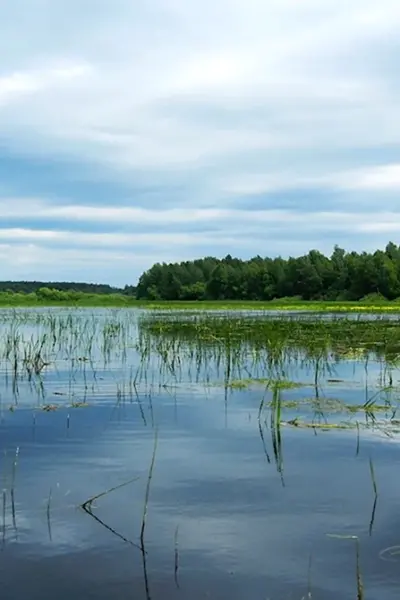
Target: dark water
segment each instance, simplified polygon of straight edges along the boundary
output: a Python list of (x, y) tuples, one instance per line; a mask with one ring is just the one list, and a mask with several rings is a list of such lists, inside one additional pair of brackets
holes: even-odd
[[(125, 331), (126, 356), (113, 349), (108, 364), (97, 345), (92, 363), (76, 360), (82, 340), (87, 339), (88, 324), (68, 357), (64, 346), (53, 351), (51, 364), (30, 381), (20, 372), (16, 396), (12, 375), (12, 360), (2, 358), (0, 446), (1, 462), (0, 570), (2, 598), (42, 600), (57, 598), (132, 599), (288, 599), (317, 598), (325, 600), (357, 598), (356, 541), (328, 535), (358, 536), (365, 598), (387, 600), (399, 597), (400, 572), (396, 554), (384, 550), (400, 544), (400, 478), (395, 474), (400, 455), (399, 437), (378, 426), (347, 430), (281, 427), (281, 473), (277, 467), (270, 429), (264, 423), (261, 438), (258, 414), (263, 388), (226, 391), (219, 381), (197, 382), (186, 374), (178, 382), (164, 376), (157, 381), (157, 361), (153, 357), (132, 391), (132, 373), (136, 373), (139, 358), (135, 347), (135, 317), (130, 314)], [(323, 397), (358, 404), (365, 401), (366, 379), (364, 365), (354, 360), (337, 365), (337, 382), (325, 383), (319, 392)], [(288, 405), (284, 420), (312, 412), (312, 405), (306, 402), (300, 410), (288, 401), (315, 397), (315, 389), (310, 386), (281, 392)], [(158, 437), (144, 539), (145, 555), (139, 547), (147, 480), (157, 431)], [(43, 323), (22, 321), (17, 330), (29, 339), (47, 328)], [(370, 361), (367, 384), (373, 389), (383, 366)], [(98, 312), (95, 323), (126, 319), (123, 313)], [(120, 485), (94, 502), (91, 516), (80, 506), (93, 496)], [(376, 506), (370, 467), (372, 458), (378, 491)], [(298, 371), (298, 381), (312, 381), (311, 373)], [(14, 316), (3, 319), (5, 335)], [(394, 392), (390, 411), (398, 403)], [(87, 406), (71, 406), (84, 400)]]

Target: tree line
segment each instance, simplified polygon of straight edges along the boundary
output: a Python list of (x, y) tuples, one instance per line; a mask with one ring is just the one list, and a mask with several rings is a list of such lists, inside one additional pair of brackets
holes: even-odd
[(228, 255), (222, 259), (211, 257), (177, 263), (156, 263), (140, 276), (136, 290), (137, 299), (160, 300), (270, 300), (286, 298), (297, 298), (305, 300), (333, 300), (346, 301), (359, 300), (367, 296), (377, 294), (389, 300), (400, 298), (400, 247), (390, 241), (384, 250), (377, 250), (373, 253), (363, 252), (348, 252), (336, 245), (332, 253), (329, 257), (316, 250), (312, 250), (306, 255), (285, 259), (280, 257), (272, 258), (257, 256), (248, 260), (242, 260)]
[(54, 282), (32, 281), (0, 281), (0, 292), (6, 292), (27, 294), (36, 293), (47, 295), (45, 290), (68, 293), (75, 292), (79, 292), (87, 294), (125, 294), (131, 296), (135, 296), (136, 292), (135, 286), (127, 285), (123, 288), (114, 287), (107, 284), (99, 284), (76, 282)]

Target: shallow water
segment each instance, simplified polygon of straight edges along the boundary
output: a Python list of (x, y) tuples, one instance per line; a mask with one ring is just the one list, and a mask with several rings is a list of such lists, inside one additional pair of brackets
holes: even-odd
[[(197, 372), (189, 362), (180, 365), (179, 377), (160, 367), (160, 358), (153, 354), (142, 364), (137, 347), (137, 312), (103, 311), (50, 311), (56, 319), (72, 318), (74, 324), (62, 331), (65, 342), (43, 347), (47, 365), (30, 379), (21, 367), (14, 382), (12, 353), (2, 357), (0, 386), (1, 400), (0, 445), (2, 489), (0, 528), (2, 595), (7, 599), (134, 598), (170, 599), (187, 598), (298, 600), (309, 597), (327, 600), (357, 598), (356, 541), (328, 536), (358, 536), (361, 574), (366, 598), (384, 600), (397, 599), (400, 580), (397, 554), (384, 550), (400, 544), (398, 501), (400, 484), (394, 470), (400, 451), (398, 434), (379, 424), (397, 408), (398, 370), (394, 370), (393, 389), (379, 396), (380, 404), (387, 402), (387, 411), (382, 410), (372, 425), (363, 414), (329, 410), (334, 400), (357, 407), (379, 391), (383, 365), (370, 359), (367, 371), (363, 362), (351, 360), (336, 363), (334, 377), (327, 373), (316, 390), (312, 370), (298, 365), (287, 372), (305, 386), (281, 391), (283, 423), (297, 418), (314, 423), (336, 423), (345, 418), (352, 426), (345, 430), (280, 426), (281, 439), (277, 457), (268, 409), (260, 415), (260, 400), (267, 406), (274, 396), (260, 382), (242, 389), (225, 389), (222, 368), (211, 364)], [(49, 324), (31, 311), (21, 316), (18, 331), (26, 344), (49, 330)], [(157, 430), (157, 443), (142, 553), (140, 535), (146, 487)], [(106, 348), (101, 332), (120, 321), (125, 325)], [(2, 329), (4, 341), (16, 316), (4, 312)], [(93, 503), (91, 515), (80, 506), (91, 497), (116, 487)], [(378, 491), (376, 505), (370, 466), (372, 460)], [(90, 360), (83, 354), (94, 331)], [(70, 331), (80, 331), (71, 342)]]

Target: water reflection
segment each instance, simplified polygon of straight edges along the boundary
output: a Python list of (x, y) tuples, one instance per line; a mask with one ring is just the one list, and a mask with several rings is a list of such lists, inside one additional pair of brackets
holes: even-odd
[[(394, 423), (397, 404), (397, 371), (393, 367), (391, 387), (387, 375), (387, 363), (378, 355), (335, 357), (329, 369), (321, 369), (315, 386), (315, 365), (289, 349), (277, 380), (276, 364), (251, 353), (241, 365), (242, 354), (214, 354), (214, 345), (206, 352), (207, 364), (196, 362), (201, 355), (182, 345), (173, 365), (160, 337), (146, 338), (152, 346), (138, 346), (137, 315), (104, 311), (94, 318), (65, 311), (60, 322), (20, 316), (18, 349), (32, 342), (31, 351), (47, 332), (56, 331), (56, 342), (47, 336), (41, 351), (49, 365), (30, 377), (22, 361), (17, 368), (18, 402), (12, 384), (13, 353), (2, 355), (0, 446), (1, 453), (3, 550), (0, 569), (4, 598), (108, 598), (112, 595), (119, 598), (262, 598), (299, 600), (308, 594), (325, 599), (357, 597), (357, 567), (355, 545), (342, 536), (358, 536), (359, 564), (366, 598), (395, 599), (399, 583), (396, 559), (399, 482), (392, 472), (400, 451)], [(374, 422), (364, 407), (370, 402)], [(103, 339), (104, 327), (114, 343)], [(329, 427), (343, 421), (347, 428)], [(231, 356), (228, 380), (226, 356)], [(10, 333), (10, 322), (2, 325)]]

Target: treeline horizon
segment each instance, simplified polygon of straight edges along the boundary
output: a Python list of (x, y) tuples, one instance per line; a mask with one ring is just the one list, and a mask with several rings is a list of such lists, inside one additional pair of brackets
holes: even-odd
[(288, 298), (305, 300), (350, 301), (357, 301), (370, 296), (380, 297), (387, 300), (394, 300), (400, 297), (400, 247), (390, 241), (384, 249), (371, 252), (348, 252), (336, 244), (330, 256), (326, 256), (317, 250), (310, 250), (308, 254), (285, 259), (279, 256), (274, 258), (256, 256), (248, 260), (244, 260), (228, 255), (222, 259), (211, 257), (176, 263), (156, 263), (140, 276), (136, 289), (136, 299), (141, 300), (163, 301), (226, 300), (270, 301)]
[(63, 281), (59, 282), (45, 281), (22, 281), (0, 281), (0, 293), (29, 294), (35, 294), (39, 292), (39, 296), (49, 291), (68, 293), (79, 293), (101, 295), (119, 294), (135, 296), (136, 292), (135, 286), (130, 285), (126, 285), (122, 288), (106, 284), (79, 282), (71, 282)]
[(0, 281), (0, 294), (32, 295), (41, 301), (73, 301), (83, 295), (124, 297), (128, 300), (171, 301), (216, 301), (221, 300), (244, 301), (268, 301), (284, 299), (343, 301), (356, 301), (371, 296), (389, 300), (400, 299), (400, 247), (390, 241), (384, 249), (371, 252), (348, 252), (336, 244), (330, 256), (326, 256), (317, 250), (311, 250), (305, 255), (290, 258), (256, 256), (247, 260), (226, 256), (222, 259), (210, 256), (194, 260), (171, 263), (156, 263), (139, 277), (137, 285), (113, 286), (105, 284), (78, 282), (13, 281)]

